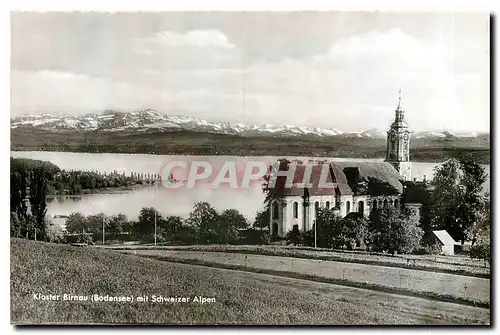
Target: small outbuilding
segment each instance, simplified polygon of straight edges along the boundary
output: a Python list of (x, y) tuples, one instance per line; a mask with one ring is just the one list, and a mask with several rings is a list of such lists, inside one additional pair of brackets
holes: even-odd
[(455, 241), (449, 234), (446, 230), (435, 230), (437, 231), (433, 231), (434, 237), (435, 236), (437, 241), (441, 247), (441, 253), (445, 255), (454, 255), (454, 246), (456, 243)]

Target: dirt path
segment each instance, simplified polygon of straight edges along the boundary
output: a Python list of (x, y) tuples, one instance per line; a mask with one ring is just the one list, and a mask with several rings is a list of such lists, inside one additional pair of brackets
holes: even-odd
[(288, 272), (314, 276), (335, 280), (344, 280), (357, 283), (392, 288), (421, 293), (452, 297), (458, 299), (465, 299), (485, 303), (489, 302), (490, 296), (490, 283), (489, 279), (441, 273), (362, 264), (297, 258), (276, 256), (269, 256), (233, 253), (159, 250), (135, 250), (127, 252), (138, 255), (173, 258), (183, 260), (194, 260), (219, 264), (227, 266), (232, 266), (263, 270)]
[(417, 323), (428, 324), (490, 324), (490, 311), (487, 309), (419, 298), (343, 286), (292, 278), (234, 270), (215, 268), (197, 265), (179, 264), (183, 266), (195, 268), (210, 268), (212, 272), (236, 274), (241, 278), (261, 282), (271, 287), (286, 287), (291, 290), (316, 296), (321, 300), (325, 299), (330, 300), (332, 304), (339, 303), (347, 303), (359, 306), (358, 311), (362, 314), (366, 311), (375, 311), (386, 314), (388, 318), (417, 319)]

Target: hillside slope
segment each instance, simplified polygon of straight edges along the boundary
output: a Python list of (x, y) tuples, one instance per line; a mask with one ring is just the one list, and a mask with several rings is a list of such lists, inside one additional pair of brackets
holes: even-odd
[[(15, 239), (11, 239), (11, 322), (16, 324), (51, 323), (107, 323), (216, 324), (240, 323), (245, 324), (422, 324), (443, 323), (448, 324), (489, 323), (489, 311), (484, 309), (406, 297), (307, 281), (243, 272), (177, 264), (145, 259), (132, 255), (123, 255), (107, 251)], [(66, 294), (81, 295), (97, 294), (115, 296), (141, 296), (188, 297), (201, 296), (216, 299), (213, 303), (136, 302), (46, 301), (36, 300), (33, 295), (38, 293), (60, 295)]]

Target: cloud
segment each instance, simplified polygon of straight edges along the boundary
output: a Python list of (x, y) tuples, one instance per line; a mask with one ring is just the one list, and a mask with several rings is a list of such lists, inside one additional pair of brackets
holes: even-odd
[(184, 33), (180, 33), (172, 31), (161, 31), (149, 36), (134, 39), (132, 47), (137, 58), (137, 62), (146, 67), (155, 66), (157, 71), (162, 71), (165, 73), (178, 70), (208, 70), (230, 68), (241, 66), (240, 54), (236, 48), (223, 33), (217, 30), (194, 30)]
[(12, 109), (22, 113), (45, 112), (77, 113), (88, 112), (100, 112), (108, 108), (115, 108), (128, 110), (147, 106), (158, 98), (158, 93), (153, 89), (140, 85), (112, 80), (108, 78), (90, 76), (60, 71), (45, 70), (34, 72), (13, 70), (11, 74), (11, 85)]
[(355, 35), (337, 41), (330, 49), (328, 53), (314, 57), (317, 61), (330, 62), (336, 63), (337, 67), (341, 67), (347, 71), (357, 72), (368, 69), (372, 72), (385, 71), (398, 72), (407, 71), (405, 72), (445, 70), (447, 66), (447, 53), (443, 44), (436, 45), (428, 45), (424, 43), (419, 39), (398, 29), (393, 29), (385, 31), (375, 31), (363, 34)]
[(152, 37), (149, 38), (149, 41), (155, 43), (170, 47), (211, 47), (227, 49), (232, 49), (236, 46), (230, 43), (226, 35), (220, 31), (216, 30), (195, 30), (185, 33), (180, 33), (172, 31), (161, 31), (157, 33)]

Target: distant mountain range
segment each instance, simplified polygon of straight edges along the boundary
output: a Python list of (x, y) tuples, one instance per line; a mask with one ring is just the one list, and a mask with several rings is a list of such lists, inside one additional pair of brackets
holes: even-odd
[[(260, 125), (246, 125), (241, 123), (211, 122), (193, 117), (169, 115), (152, 110), (144, 110), (133, 112), (120, 112), (108, 110), (100, 114), (91, 113), (79, 116), (69, 115), (42, 114), (38, 115), (28, 115), (11, 118), (11, 128), (30, 127), (56, 132), (79, 131), (102, 131), (106, 132), (135, 131), (139, 132), (152, 130), (163, 131), (185, 130), (238, 135), (245, 136), (299, 136), (303, 135), (369, 138), (386, 138), (386, 130), (375, 129), (375, 128), (360, 132), (344, 132), (338, 129), (287, 125), (277, 126), (268, 124)], [(489, 137), (489, 133), (453, 133), (448, 131), (436, 132), (423, 131), (412, 133), (413, 138), (466, 138)]]

